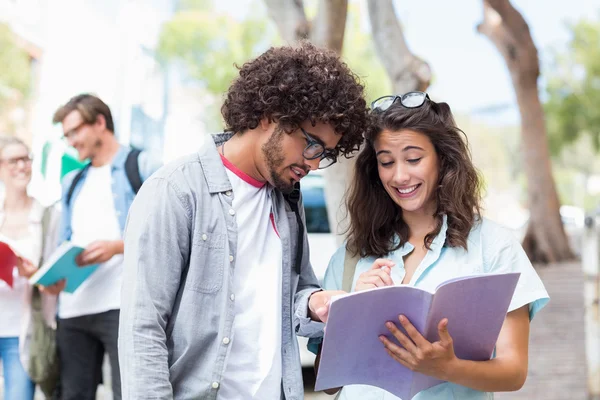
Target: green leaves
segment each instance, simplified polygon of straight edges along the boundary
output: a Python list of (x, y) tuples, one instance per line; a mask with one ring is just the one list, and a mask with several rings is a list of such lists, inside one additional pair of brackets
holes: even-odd
[(238, 21), (227, 15), (218, 13), (210, 9), (210, 2), (195, 0), (187, 0), (184, 5), (183, 9), (177, 12), (172, 19), (163, 26), (158, 45), (157, 53), (161, 61), (178, 61), (183, 63), (192, 78), (201, 82), (207, 91), (214, 95), (220, 95), (226, 92), (232, 81), (239, 74), (235, 64), (240, 65), (266, 49), (274, 40), (274, 35), (267, 19), (252, 16), (242, 21)]
[(555, 54), (552, 67), (553, 73), (549, 74), (547, 89), (548, 93), (548, 100), (545, 106), (548, 118), (548, 130), (551, 150), (554, 155), (559, 154), (562, 147), (573, 143), (582, 135), (590, 135), (592, 145), (596, 151), (600, 151), (600, 20), (584, 20), (571, 27), (572, 37), (563, 53)]
[(25, 97), (28, 95), (31, 87), (31, 76), (29, 56), (25, 51), (17, 46), (16, 39), (9, 27), (5, 24), (0, 24), (0, 103), (17, 93)]

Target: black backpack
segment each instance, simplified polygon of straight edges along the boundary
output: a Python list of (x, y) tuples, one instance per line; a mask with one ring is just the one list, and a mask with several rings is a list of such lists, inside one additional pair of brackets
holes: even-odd
[[(138, 160), (141, 150), (137, 149), (132, 149), (127, 156), (125, 163), (125, 169), (126, 175), (134, 193), (137, 194), (142, 185), (143, 182), (140, 174)], [(69, 205), (75, 188), (82, 177), (84, 172), (89, 168), (91, 164), (88, 164), (76, 174), (67, 193), (66, 200), (66, 204)]]

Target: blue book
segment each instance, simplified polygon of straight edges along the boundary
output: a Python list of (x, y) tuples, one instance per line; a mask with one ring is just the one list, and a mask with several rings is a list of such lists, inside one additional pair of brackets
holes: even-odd
[(85, 249), (70, 242), (65, 242), (59, 246), (49, 258), (29, 279), (30, 285), (38, 284), (44, 286), (49, 286), (54, 284), (62, 279), (66, 279), (66, 286), (64, 291), (68, 293), (72, 293), (98, 268), (99, 264), (96, 264), (83, 267), (78, 266), (76, 262), (76, 257)]

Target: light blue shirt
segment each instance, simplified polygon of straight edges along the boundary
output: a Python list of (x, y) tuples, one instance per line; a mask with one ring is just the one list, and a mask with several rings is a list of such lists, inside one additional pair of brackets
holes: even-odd
[[(119, 149), (112, 161), (111, 166), (112, 182), (111, 184), (115, 209), (119, 224), (122, 235), (126, 224), (128, 212), (135, 195), (126, 174), (125, 167), (125, 162), (131, 149), (121, 145)], [(62, 196), (61, 200), (62, 212), (58, 244), (71, 239), (72, 233), (72, 211), (75, 200), (80, 193), (87, 176), (88, 169), (84, 171), (81, 178), (77, 183), (72, 194), (69, 205), (67, 202), (67, 194), (74, 179), (80, 170), (75, 170), (66, 175), (61, 183), (62, 187)], [(138, 160), (138, 164), (140, 175), (142, 182), (146, 181), (152, 173), (156, 171), (162, 164), (158, 161), (153, 159), (148, 152), (142, 151), (139, 155)]]
[[(232, 345), (236, 339), (233, 333), (237, 318), (236, 307), (235, 275), (250, 264), (238, 256), (238, 214), (233, 205), (235, 194), (217, 147), (231, 138), (232, 134), (220, 134), (206, 139), (198, 152), (175, 161), (160, 169), (144, 184), (132, 205), (126, 229), (121, 311), (119, 329), (119, 359), (123, 400), (216, 400), (226, 373)], [(282, 250), (281, 279), (281, 334), (282, 400), (300, 400), (304, 398), (300, 355), (296, 336), (317, 337), (322, 335), (323, 323), (310, 320), (308, 304), (311, 293), (321, 290), (310, 263), (306, 230), (301, 241), (298, 235), (300, 226), (293, 210), (281, 191), (274, 189), (271, 193), (273, 220), (281, 239)], [(304, 251), (300, 266), (295, 264), (298, 245)], [(300, 216), (304, 221), (304, 210), (301, 197), (299, 203)], [(251, 281), (246, 284), (260, 286), (262, 282)]]
[[(476, 274), (516, 272), (521, 273), (516, 289), (509, 307), (508, 313), (529, 303), (530, 320), (548, 303), (549, 297), (541, 280), (534, 269), (519, 242), (509, 230), (491, 221), (484, 219), (473, 227), (468, 238), (468, 251), (461, 247), (453, 247), (443, 246), (446, 240), (447, 222), (445, 218), (440, 232), (431, 245), (429, 250), (411, 278), (409, 285), (434, 292), (437, 286), (449, 279)], [(451, 399), (472, 400), (493, 399), (493, 394), (478, 391), (452, 383), (444, 383), (418, 393), (412, 400), (446, 400)], [(339, 399), (346, 400), (398, 400), (399, 398), (379, 388), (363, 385), (345, 386)], [(341, 290), (345, 255), (345, 247), (341, 246), (331, 258), (323, 282), (324, 289)], [(395, 284), (400, 284), (406, 274), (403, 257), (411, 252), (414, 248), (410, 243), (406, 243), (403, 247), (385, 256), (396, 264), (391, 270), (391, 277)], [(360, 275), (372, 267), (375, 257), (361, 258), (356, 267), (352, 287), (353, 289)]]

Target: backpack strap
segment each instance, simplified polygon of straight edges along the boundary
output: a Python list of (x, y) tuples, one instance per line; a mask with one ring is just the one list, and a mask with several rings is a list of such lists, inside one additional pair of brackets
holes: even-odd
[(137, 149), (132, 149), (129, 153), (126, 159), (125, 164), (125, 171), (129, 182), (133, 190), (134, 194), (138, 193), (143, 183), (140, 172), (139, 167), (138, 161), (141, 150)]
[(41, 223), (41, 235), (42, 233), (41, 242), (41, 253), (39, 263), (38, 265), (41, 266), (44, 261), (44, 252), (47, 245), (46, 241), (50, 225), (52, 214), (52, 206), (49, 206), (44, 209), (42, 218)]
[(295, 265), (295, 271), (299, 276), (301, 272), (301, 267), (303, 251), (304, 229), (304, 225), (300, 216), (298, 203), (300, 198), (300, 184), (296, 183), (292, 192), (288, 194), (284, 194), (284, 197), (290, 206), (296, 217), (298, 228), (298, 235), (296, 252)]
[[(52, 206), (49, 206), (44, 209), (41, 221), (41, 251), (40, 258), (38, 264), (38, 268), (40, 268), (44, 261), (44, 255), (47, 244), (46, 239), (50, 225), (50, 221), (52, 216)], [(32, 290), (32, 294), (31, 305), (33, 309), (37, 311), (41, 310), (42, 305), (41, 298), (41, 294), (37, 285), (33, 285)]]
[(72, 181), (66, 196), (66, 202), (67, 206), (69, 206), (75, 189), (77, 185), (82, 178), (84, 173), (91, 165), (91, 163), (89, 163), (85, 166), (77, 173)]
[(357, 264), (359, 260), (359, 254), (353, 255), (346, 248), (344, 260), (344, 265), (342, 286), (342, 290), (343, 290), (349, 293), (352, 291), (352, 285), (355, 272)]

